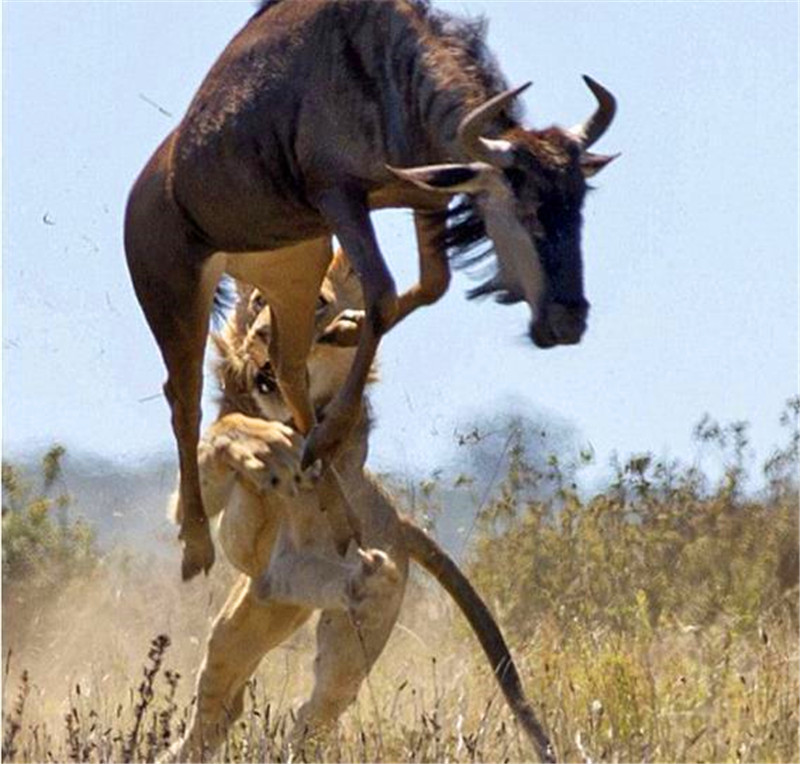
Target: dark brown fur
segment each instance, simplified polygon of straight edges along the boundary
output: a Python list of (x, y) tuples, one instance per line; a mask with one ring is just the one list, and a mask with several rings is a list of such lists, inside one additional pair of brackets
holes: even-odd
[[(304, 463), (331, 455), (352, 423), (382, 333), (418, 307), (436, 301), (447, 288), (450, 276), (445, 252), (440, 245), (443, 222), (424, 217), (424, 211), (441, 210), (454, 190), (433, 189), (402, 180), (386, 168), (468, 160), (458, 132), (466, 116), (506, 85), (484, 43), (482, 24), (457, 21), (417, 0), (279, 0), (259, 10), (229, 44), (202, 83), (183, 120), (155, 152), (133, 187), (126, 210), (125, 249), (135, 290), (169, 371), (165, 390), (180, 457), (185, 579), (210, 568), (214, 556), (198, 484), (196, 449), (199, 436), (203, 357), (214, 288), (223, 271), (248, 269), (241, 261), (257, 262), (245, 253), (268, 250), (281, 272), (247, 273), (265, 294), (276, 315), (272, 353), (277, 379), (300, 431), (309, 434)], [(309, 404), (305, 364), (312, 337), (313, 305), (330, 256), (325, 244), (334, 233), (349, 253), (363, 286), (367, 317), (350, 376), (319, 427)], [(485, 126), (486, 136), (510, 136), (523, 166), (518, 202), (534, 210), (537, 190), (552, 188), (553, 205), (575, 207), (576, 199), (562, 193), (582, 181), (579, 151), (573, 150), (566, 167), (560, 167), (560, 149), (551, 157), (527, 147), (509, 101)], [(565, 323), (563, 337), (544, 324), (532, 336), (541, 347), (579, 340), (588, 306), (582, 292), (578, 219), (568, 224), (568, 247), (554, 251), (565, 262), (550, 269), (556, 284), (545, 296), (559, 311), (543, 306), (540, 324)], [(420, 283), (398, 297), (371, 227), (369, 210), (380, 207), (414, 207), (420, 263)], [(271, 253), (282, 248), (284, 260)]]

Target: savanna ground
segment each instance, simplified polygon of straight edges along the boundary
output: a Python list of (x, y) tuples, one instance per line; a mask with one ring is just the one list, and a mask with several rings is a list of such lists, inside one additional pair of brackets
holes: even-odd
[[(473, 493), (477, 513), (463, 563), (503, 628), (539, 717), (546, 723), (561, 759), (571, 761), (798, 761), (798, 521), (797, 482), (800, 399), (794, 399), (782, 414), (788, 438), (757, 471), (748, 464), (746, 424), (720, 425), (705, 417), (694, 436), (721, 459), (722, 471), (712, 480), (700, 467), (661, 462), (646, 453), (613, 465), (606, 487), (590, 492), (575, 489), (576, 474), (588, 456), (533, 458), (523, 422), (511, 422), (501, 436), (505, 444), (490, 491), (476, 490), (469, 473), (455, 480), (462, 492)], [(180, 585), (175, 561), (164, 562), (142, 550), (98, 550), (91, 529), (74, 519), (69, 496), (57, 490), (62, 450), (52, 449), (35, 479), (10, 463), (3, 466), (3, 761), (149, 761), (180, 734), (189, 712), (195, 675), (210, 624), (234, 575), (220, 560), (209, 580)], [(384, 654), (334, 737), (316, 750), (316, 759), (347, 761), (519, 761), (533, 756), (500, 695), (484, 658), (459, 613), (430, 580), (417, 574), (410, 584), (400, 622)], [(293, 713), (310, 688), (314, 630), (308, 626), (266, 659), (250, 684), (245, 711), (217, 758), (222, 761), (287, 760), (283, 743)], [(402, 506), (430, 525), (447, 509), (448, 486), (441, 477), (395, 491)]]

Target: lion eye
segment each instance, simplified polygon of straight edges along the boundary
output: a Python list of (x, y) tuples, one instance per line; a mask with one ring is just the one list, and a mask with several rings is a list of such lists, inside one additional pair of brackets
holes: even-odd
[(256, 387), (261, 394), (267, 395), (275, 392), (278, 388), (275, 376), (270, 364), (266, 363), (257, 373), (254, 380)]
[(324, 296), (320, 295), (317, 297), (316, 308), (316, 312), (318, 313), (326, 309), (330, 303)]

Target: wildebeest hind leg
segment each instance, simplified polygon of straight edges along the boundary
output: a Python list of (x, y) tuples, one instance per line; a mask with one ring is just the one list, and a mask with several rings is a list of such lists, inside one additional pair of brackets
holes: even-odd
[(140, 194), (131, 196), (126, 224), (126, 254), (136, 293), (163, 357), (168, 374), (163, 390), (171, 408), (173, 431), (178, 443), (180, 474), (178, 517), (181, 524), (180, 537), (183, 543), (182, 575), (185, 581), (210, 568), (214, 561), (214, 550), (201, 498), (197, 456), (200, 425), (203, 359), (213, 295), (224, 266), (225, 255), (209, 255), (208, 250), (192, 242), (179, 217), (175, 216), (167, 202), (151, 203), (145, 187)]

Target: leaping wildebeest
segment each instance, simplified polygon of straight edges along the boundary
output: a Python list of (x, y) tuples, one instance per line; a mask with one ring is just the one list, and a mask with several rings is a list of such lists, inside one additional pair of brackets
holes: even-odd
[[(214, 292), (224, 271), (260, 288), (274, 314), (271, 354), (279, 387), (301, 432), (308, 435), (304, 464), (329, 455), (346, 433), (359, 408), (361, 394), (382, 333), (418, 307), (438, 300), (449, 284), (448, 253), (463, 256), (473, 245), (492, 240), (496, 273), (470, 295), (494, 294), (502, 302), (528, 301), (532, 311), (530, 338), (539, 347), (578, 343), (585, 329), (589, 305), (584, 296), (580, 242), (581, 212), (587, 179), (614, 158), (587, 151), (609, 126), (615, 112), (615, 98), (591, 78), (584, 78), (599, 104), (591, 117), (577, 127), (527, 130), (520, 125), (513, 102), (525, 86), (510, 90), (485, 43), (485, 25), (479, 20), (462, 20), (431, 8), (425, 0), (273, 0), (264, 4), (227, 46), (199, 88), (183, 119), (157, 149), (132, 188), (126, 211), (125, 250), (135, 290), (169, 372), (164, 386), (179, 450), (182, 571), (185, 580), (213, 565), (214, 551), (201, 501), (197, 463), (203, 359)], [(363, 285), (366, 314), (349, 378), (317, 426), (309, 399), (305, 361), (313, 338), (315, 303), (331, 255), (330, 236), (335, 234), (351, 259)], [(370, 222), (370, 210), (391, 207), (413, 208), (420, 263), (420, 282), (399, 297)], [(447, 207), (453, 195), (463, 195), (464, 202)]]

